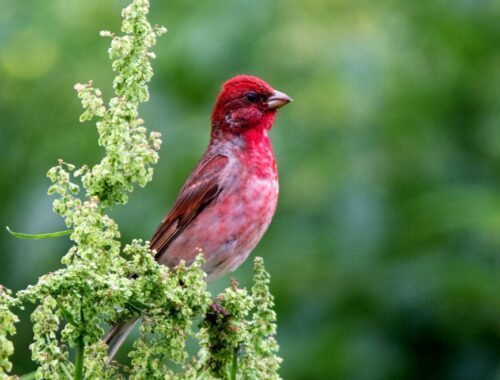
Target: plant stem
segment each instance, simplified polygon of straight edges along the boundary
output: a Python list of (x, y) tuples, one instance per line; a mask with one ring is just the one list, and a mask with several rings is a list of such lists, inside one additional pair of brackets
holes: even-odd
[(78, 339), (78, 344), (76, 350), (75, 366), (74, 375), (74, 379), (77, 380), (83, 380), (83, 374), (84, 352), (84, 348), (85, 350), (83, 336), (82, 334)]
[(30, 380), (35, 379), (36, 373), (36, 371), (33, 371), (33, 372), (23, 375), (19, 377), (19, 380)]
[(230, 378), (231, 380), (235, 380), (237, 379), (238, 365), (238, 357), (239, 345), (234, 348), (232, 360), (232, 365), (231, 369)]
[(67, 368), (64, 364), (64, 363), (61, 362), (61, 367), (68, 380), (71, 380), (72, 378)]
[[(83, 332), (80, 332), (77, 343), (76, 352), (75, 363), (74, 380), (83, 380), (83, 374), (84, 354), (85, 346), (84, 341), (84, 337)], [(84, 326), (83, 299), (80, 308), (80, 321), (83, 327)]]

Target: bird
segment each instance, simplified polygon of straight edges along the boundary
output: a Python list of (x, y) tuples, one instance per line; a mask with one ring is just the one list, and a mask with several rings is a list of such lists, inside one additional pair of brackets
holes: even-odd
[[(171, 209), (163, 219), (150, 240), (150, 247), (157, 262), (172, 268), (183, 261), (189, 266), (201, 251), (204, 256), (203, 271), (207, 274), (206, 281), (211, 281), (233, 271), (243, 263), (268, 229), (276, 209), (279, 190), (277, 165), (268, 133), (273, 125), (278, 109), (292, 101), (288, 95), (275, 89), (258, 77), (247, 75), (238, 75), (223, 83), (211, 115), (211, 131), (208, 147), (181, 189)], [(108, 346), (108, 360), (112, 359), (138, 319), (134, 318), (114, 325), (103, 340)]]

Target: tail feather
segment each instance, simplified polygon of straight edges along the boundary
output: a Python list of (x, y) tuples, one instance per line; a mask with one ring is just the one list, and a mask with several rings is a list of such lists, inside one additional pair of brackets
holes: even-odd
[(134, 318), (127, 320), (123, 321), (116, 324), (109, 330), (104, 339), (104, 341), (108, 346), (108, 363), (112, 360), (118, 350), (134, 327), (139, 318)]

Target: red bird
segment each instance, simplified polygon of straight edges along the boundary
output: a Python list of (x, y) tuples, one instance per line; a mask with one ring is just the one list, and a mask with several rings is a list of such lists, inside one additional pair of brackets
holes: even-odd
[[(211, 134), (208, 148), (182, 188), (172, 208), (162, 221), (150, 242), (151, 249), (156, 252), (156, 261), (173, 268), (183, 259), (189, 266), (201, 249), (205, 258), (204, 271), (208, 274), (207, 281), (214, 279), (234, 270), (245, 260), (267, 230), (276, 209), (278, 193), (278, 176), (276, 164), (268, 133), (272, 126), (278, 109), (293, 100), (288, 96), (274, 89), (258, 77), (239, 75), (225, 82), (217, 98), (211, 119)], [(114, 326), (105, 338), (109, 346), (109, 359), (113, 356), (133, 326), (135, 320)]]

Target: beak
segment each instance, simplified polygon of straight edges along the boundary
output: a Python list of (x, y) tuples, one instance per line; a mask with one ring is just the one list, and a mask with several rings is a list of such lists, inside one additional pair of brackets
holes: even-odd
[(291, 98), (287, 95), (286, 94), (276, 90), (274, 90), (272, 95), (267, 99), (267, 104), (269, 109), (273, 109), (271, 110), (277, 109), (289, 103), (290, 102), (292, 102), (292, 98)]

